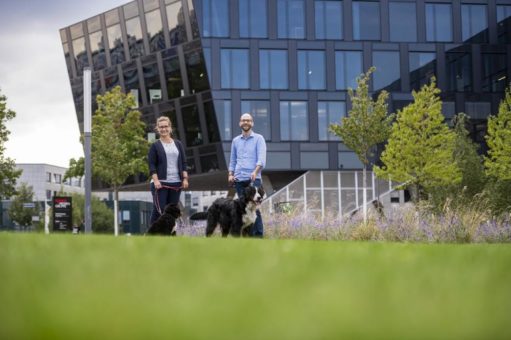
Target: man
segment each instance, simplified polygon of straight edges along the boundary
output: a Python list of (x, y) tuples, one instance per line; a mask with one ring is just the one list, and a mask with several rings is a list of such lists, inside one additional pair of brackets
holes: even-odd
[[(250, 185), (257, 187), (262, 186), (261, 171), (265, 167), (266, 157), (266, 144), (263, 136), (252, 131), (254, 124), (252, 116), (248, 113), (244, 113), (240, 118), (239, 126), (242, 130), (242, 134), (234, 138), (232, 142), (228, 179), (229, 184), (234, 184), (239, 198), (243, 195), (244, 188)], [(256, 211), (257, 216), (256, 220), (250, 232), (250, 236), (263, 238), (263, 224), (260, 211)]]

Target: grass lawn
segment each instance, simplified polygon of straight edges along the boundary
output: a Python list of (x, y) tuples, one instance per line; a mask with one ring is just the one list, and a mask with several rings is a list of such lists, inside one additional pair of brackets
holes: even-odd
[(432, 338), (486, 339), (511, 338), (511, 246), (504, 244), (471, 244), (467, 245), (330, 242), (206, 238), (119, 237), (92, 235), (53, 235), (0, 233), (0, 339), (40, 338), (47, 339), (93, 339), (160, 338), (243, 339)]

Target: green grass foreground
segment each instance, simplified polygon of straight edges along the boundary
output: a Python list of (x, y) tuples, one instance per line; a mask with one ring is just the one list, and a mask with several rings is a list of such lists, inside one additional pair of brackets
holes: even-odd
[(91, 235), (53, 235), (0, 233), (0, 339), (127, 339), (131, 338), (214, 339), (249, 339), (430, 338), (490, 339), (511, 338), (511, 246), (502, 244), (408, 244), (357, 242), (336, 242), (205, 238), (119, 237)]

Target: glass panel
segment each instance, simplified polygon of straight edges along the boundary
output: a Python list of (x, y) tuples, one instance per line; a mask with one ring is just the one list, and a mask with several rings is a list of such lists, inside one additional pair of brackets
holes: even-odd
[(83, 68), (90, 65), (89, 64), (89, 63), (87, 54), (85, 46), (85, 38), (84, 37), (80, 38), (79, 38), (72, 41), (74, 55), (75, 57), (75, 64), (78, 77), (79, 76), (81, 76), (83, 72)]
[(317, 39), (335, 39), (339, 40), (343, 38), (342, 33), (343, 19), (343, 13), (342, 11), (343, 1), (315, 1), (315, 33)]
[(192, 30), (192, 35), (194, 39), (199, 37), (199, 28), (196, 15), (195, 12), (193, 2), (193, 0), (187, 0), (189, 12), (190, 21)]
[(68, 45), (69, 44), (65, 43), (63, 45), (63, 49), (64, 51), (66, 64), (69, 77), (72, 78), (71, 58), (71, 57)]
[(483, 65), (482, 70), (482, 85), (483, 91), (488, 92), (503, 92), (505, 89), (507, 81), (507, 75), (506, 54), (496, 54), (482, 53), (482, 61)]
[(119, 23), (119, 19), (118, 8), (114, 9), (105, 13), (105, 22), (107, 27), (117, 23)]
[(321, 179), (320, 175), (321, 175), (320, 171), (310, 171), (312, 172), (308, 172), (306, 176), (306, 185), (307, 189), (314, 188), (320, 188), (321, 186)]
[(100, 18), (101, 17), (97, 16), (87, 20), (87, 25), (89, 34), (97, 31), (101, 29), (101, 23)]
[(339, 210), (339, 204), (338, 191), (336, 190), (324, 190), (324, 205), (325, 211), (326, 213), (336, 215)]
[(229, 4), (228, 0), (203, 0), (203, 33), (204, 37), (225, 37), (229, 36)]
[(133, 17), (138, 15), (138, 5), (137, 1), (133, 1), (132, 3), (127, 4), (123, 6), (124, 13), (124, 17), (125, 19), (129, 19)]
[(180, 68), (179, 59), (176, 57), (163, 60), (163, 64), (165, 75), (166, 80), (168, 97), (169, 99), (176, 98), (182, 96), (183, 86)]
[(109, 91), (119, 84), (119, 78), (118, 74), (117, 67), (113, 66), (115, 67), (108, 68), (104, 70), (104, 75), (106, 91)]
[(303, 199), (304, 194), (303, 179), (299, 179), (293, 183), (289, 185), (289, 198), (292, 199)]
[(102, 31), (98, 31), (89, 35), (89, 39), (92, 57), (93, 66), (95, 70), (98, 70), (106, 67), (106, 59), (105, 46)]
[(269, 101), (241, 101), (241, 113), (250, 113), (254, 120), (254, 131), (262, 135), (265, 139), (267, 141), (271, 139), (270, 119), (269, 114), (270, 109), (270, 105)]
[(322, 51), (298, 51), (298, 89), (326, 89), (325, 70), (325, 53)]
[(219, 163), (217, 155), (213, 155), (201, 156), (200, 159), (201, 169), (202, 173), (215, 171), (219, 171)]
[(303, 0), (277, 0), (277, 8), (278, 38), (301, 39), (305, 38), (305, 4)]
[(239, 15), (240, 37), (267, 38), (267, 4), (266, 0), (239, 0)]
[(341, 172), (341, 184), (342, 188), (351, 188), (355, 187), (355, 173), (353, 172)]
[(363, 72), (362, 61), (362, 52), (350, 51), (335, 51), (336, 73), (336, 88), (339, 89), (356, 88), (357, 84), (355, 79)]
[(431, 77), (435, 75), (436, 69), (436, 53), (416, 52), (410, 52), (409, 55), (410, 79), (410, 84), (411, 88), (415, 90), (419, 90), (422, 86), (429, 83)]
[(125, 89), (126, 94), (127, 93), (132, 93), (138, 101), (139, 106), (140, 106), (142, 102), (139, 88), (140, 90), (139, 78), (137, 68), (131, 68), (123, 70), (123, 73)]
[(184, 42), (187, 40), (185, 27), (184, 14), (181, 2), (180, 1), (166, 6), (166, 9), (171, 46), (174, 46)]
[(497, 6), (497, 12), (498, 34), (498, 39), (499, 43), (511, 43), (511, 8), (510, 4), (505, 6)]
[(355, 190), (342, 190), (341, 193), (341, 200), (342, 212), (343, 214), (347, 213), (351, 211), (357, 207), (356, 196)]
[(147, 12), (154, 9), (159, 7), (159, 0), (143, 0), (143, 3), (144, 11)]
[(260, 64), (260, 87), (263, 89), (288, 89), (288, 70), (287, 51), (283, 50), (259, 50)]
[(383, 51), (373, 52), (373, 64), (376, 68), (374, 73), (373, 84), (374, 91), (376, 91), (384, 88), (389, 91), (394, 90), (400, 90), (400, 63), (399, 52)]
[(149, 104), (153, 104), (162, 101), (162, 93), (160, 80), (157, 63), (152, 64), (143, 66), (143, 71), (145, 83), (146, 93)]
[(161, 15), (159, 9), (146, 13), (147, 32), (149, 43), (150, 52), (154, 52), (165, 48), (165, 42), (163, 33), (163, 29)]
[(200, 50), (196, 50), (189, 52), (185, 53), (185, 60), (187, 68), (187, 74), (190, 91), (191, 93), (195, 93), (203, 91), (209, 89), (209, 85), (204, 58)]
[(214, 103), (210, 101), (205, 103), (204, 104), (204, 112), (205, 114), (207, 131), (208, 131), (209, 142), (213, 143), (215, 142), (219, 142), (220, 140), (219, 125), (218, 125), (215, 113), (215, 108), (213, 104)]
[(342, 139), (329, 131), (330, 124), (340, 124), (342, 119), (346, 114), (345, 103), (340, 101), (318, 101), (318, 135), (320, 141), (338, 141)]
[(71, 40), (72, 39), (73, 39), (83, 36), (83, 23), (81, 22), (70, 27)]
[(296, 102), (282, 101), (280, 104), (280, 131), (282, 140), (308, 140), (308, 117), (307, 102)]
[(323, 174), (323, 183), (325, 188), (338, 188), (338, 172), (336, 171), (324, 171)]
[(144, 54), (143, 41), (140, 20), (139, 16), (134, 18), (126, 21), (127, 39), (128, 39), (129, 51), (131, 59), (134, 59)]
[(389, 7), (390, 40), (400, 42), (413, 42), (417, 41), (417, 32), (416, 25), (417, 20), (416, 13), (416, 3), (409, 3), (391, 2)]
[(352, 5), (353, 17), (353, 36), (355, 40), (380, 40), (380, 8), (378, 2), (372, 2), (354, 1)]
[(460, 92), (472, 90), (472, 75), (471, 58), (470, 54), (466, 53), (446, 53), (447, 88), (448, 91), (456, 91)]
[(221, 84), (222, 88), (249, 88), (249, 77), (248, 50), (242, 49), (221, 49)]
[(308, 210), (315, 209), (321, 209), (321, 192), (318, 190), (307, 190), (307, 208)]
[(231, 104), (231, 100), (215, 100), (214, 102), (216, 117), (220, 131), (221, 139), (224, 141), (232, 141), (232, 121), (231, 117), (232, 115)]
[(186, 145), (189, 147), (203, 144), (202, 134), (200, 130), (200, 124), (198, 108), (195, 104), (192, 106), (184, 107), (180, 110), (182, 110), (183, 122), (185, 131)]
[(440, 41), (449, 42), (453, 40), (452, 25), (452, 6), (449, 4), (426, 4), (426, 35), (427, 41)]
[(487, 5), (474, 5), (462, 4), (462, 35), (463, 41), (467, 42), (469, 41), (473, 43), (483, 43), (488, 41), (488, 34), (487, 9)]
[(64, 43), (67, 42), (67, 36), (66, 29), (62, 29), (58, 32), (60, 32), (61, 41)]
[(122, 36), (121, 32), (121, 28), (119, 24), (115, 25), (107, 28), (107, 33), (108, 37), (109, 45), (111, 60), (112, 65), (114, 65), (122, 63), (126, 60), (124, 50)]

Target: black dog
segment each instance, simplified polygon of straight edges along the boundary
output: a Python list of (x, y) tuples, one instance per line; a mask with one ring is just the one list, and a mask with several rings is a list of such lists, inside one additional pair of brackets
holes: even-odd
[(176, 234), (174, 228), (176, 224), (176, 220), (181, 216), (181, 212), (177, 204), (168, 204), (165, 208), (163, 213), (150, 227), (147, 232), (147, 234), (152, 235), (170, 235), (175, 236)]
[(189, 218), (192, 220), (198, 220), (207, 219), (206, 236), (211, 236), (218, 225), (220, 224), (222, 236), (225, 237), (230, 234), (238, 238), (240, 235), (247, 236), (251, 227), (254, 223), (256, 218), (256, 211), (258, 206), (263, 200), (265, 193), (263, 188), (256, 188), (248, 185), (245, 189), (244, 196), (240, 199), (219, 198), (215, 200), (206, 213), (196, 213)]

